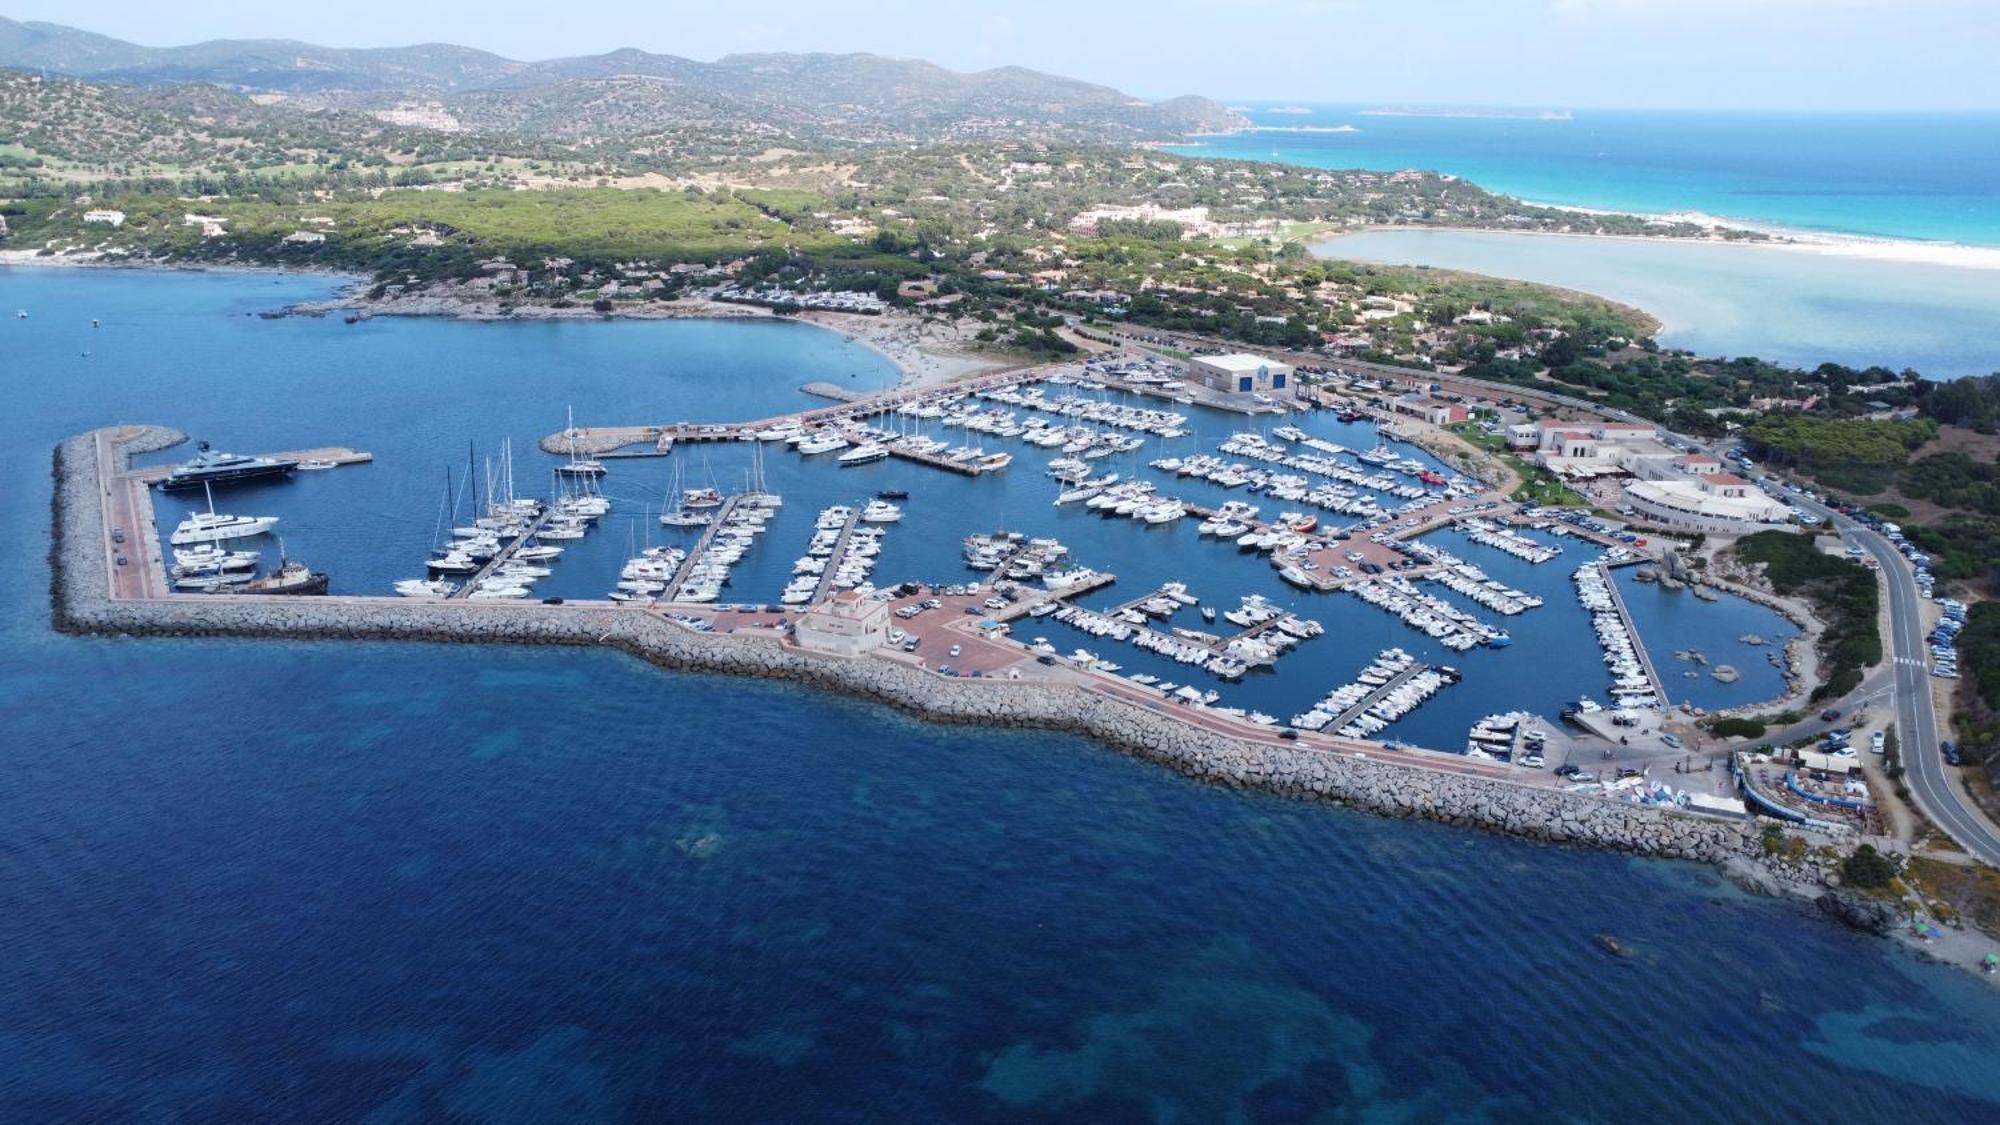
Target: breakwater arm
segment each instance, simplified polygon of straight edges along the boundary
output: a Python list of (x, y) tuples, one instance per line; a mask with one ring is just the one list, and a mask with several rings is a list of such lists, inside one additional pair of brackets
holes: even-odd
[(1202, 781), (1407, 817), (1420, 817), (1540, 839), (1713, 862), (1744, 853), (1750, 841), (1746, 824), (1422, 766), (1406, 756), (1306, 748), (1272, 736), (1222, 734), (1178, 716), (1171, 705), (1134, 703), (1076, 683), (953, 678), (889, 659), (804, 652), (776, 633), (696, 633), (649, 609), (622, 606), (480, 603), (358, 597), (275, 599), (221, 596), (114, 596), (107, 520), (129, 455), (185, 440), (172, 430), (137, 427), (98, 431), (64, 441), (55, 451), (52, 563), (53, 618), (57, 628), (74, 633), (568, 645), (615, 648), (665, 668), (785, 679), (878, 700), (932, 720), (1079, 733)]

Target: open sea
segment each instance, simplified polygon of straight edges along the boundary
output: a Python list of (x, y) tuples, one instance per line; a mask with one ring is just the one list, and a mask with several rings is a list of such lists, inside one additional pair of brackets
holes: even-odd
[[(2000, 992), (1814, 918), (1807, 907), (1743, 896), (1706, 868), (1574, 850), (1210, 789), (1075, 738), (926, 725), (881, 707), (784, 685), (661, 672), (615, 654), (486, 647), (67, 638), (48, 628), (49, 449), (67, 435), (114, 421), (161, 421), (242, 452), (340, 443), (377, 453), (376, 463), (228, 493), (228, 507), (284, 516), (285, 547), (359, 592), (414, 574), (435, 535), (446, 471), (512, 440), (517, 488), (542, 493), (552, 460), (531, 447), (573, 404), (579, 423), (757, 416), (813, 404), (800, 384), (889, 385), (895, 374), (878, 355), (807, 325), (692, 321), (483, 325), (431, 320), (258, 319), (255, 312), (328, 292), (327, 279), (274, 275), (0, 270), (0, 374), (14, 407), (0, 416), (0, 563), (17, 578), (0, 602), (0, 1121), (1223, 1120), (1991, 1120), (2000, 1110)], [(1176, 571), (1213, 605), (1253, 591), (1295, 602), (1264, 564), (1194, 542), (1193, 527), (1152, 530), (1053, 508), (1036, 449), (1014, 441), (1007, 473), (971, 481), (890, 463), (843, 471), (772, 451), (764, 467), (788, 505), (738, 575), (745, 596), (775, 596), (820, 507), (895, 485), (913, 492), (876, 574), (958, 580), (957, 537), (999, 525), (1058, 535), (1132, 596)], [(1567, 581), (1581, 546), (1538, 568), (1464, 542), (1451, 549), (1549, 601), (1508, 624), (1516, 646), (1464, 655), (1465, 680), (1391, 730), (1412, 741), (1451, 746), (1471, 719), (1509, 703), (1545, 708), (1608, 683)], [(678, 481), (736, 486), (750, 451), (729, 447), (613, 466), (611, 519), (558, 564), (546, 592), (600, 595), (633, 542), (662, 541), (648, 506)], [(1349, 598), (1313, 597), (1300, 606), (1329, 627), (1231, 700), (1296, 710), (1392, 643), (1440, 660), (1412, 631)], [(1749, 683), (1668, 685), (1711, 706), (1770, 693), (1735, 636), (1784, 626), (1742, 602), (1712, 606), (1630, 586), (1642, 631), (1738, 664)], [(1373, 434), (1315, 418), (1309, 428), (1364, 449)], [(1208, 448), (1243, 420), (1203, 416), (1194, 442)], [(1062, 636), (1138, 667), (1137, 649)], [(1636, 950), (1627, 961), (1597, 951), (1605, 930)]]
[[(1460, 176), (1488, 189), (1536, 202), (1647, 214), (1696, 212), (1747, 225), (1813, 234), (2000, 247), (2000, 114), (1786, 114), (1580, 111), (1571, 119), (1369, 115), (1365, 107), (1297, 106), (1298, 114), (1264, 106), (1250, 112), (1262, 130), (1200, 139), (1179, 152), (1326, 168), (1427, 169)], [(1317, 252), (1333, 257), (1454, 269), (1539, 282), (1594, 293), (1644, 309), (1664, 322), (1660, 342), (1706, 355), (1754, 356), (1808, 368), (1824, 362), (1910, 368), (1937, 379), (2000, 371), (2000, 270), (1936, 261), (1893, 261), (1757, 247), (1451, 231), (1367, 231), (1322, 243)]]

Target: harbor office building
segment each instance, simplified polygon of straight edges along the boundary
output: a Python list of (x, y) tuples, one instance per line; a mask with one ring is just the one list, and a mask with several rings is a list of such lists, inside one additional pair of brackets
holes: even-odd
[(1267, 393), (1286, 390), (1292, 383), (1293, 366), (1248, 353), (1231, 355), (1191, 357), (1187, 362), (1189, 374), (1198, 379), (1208, 388), (1225, 393)]
[(849, 656), (858, 656), (882, 647), (888, 629), (889, 611), (886, 602), (865, 596), (854, 590), (844, 590), (804, 614), (795, 626), (793, 639), (803, 648)]

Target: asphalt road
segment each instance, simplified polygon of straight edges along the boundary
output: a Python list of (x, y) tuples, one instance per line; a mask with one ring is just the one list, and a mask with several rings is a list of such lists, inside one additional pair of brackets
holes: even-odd
[(1819, 504), (1804, 503), (1800, 506), (1835, 521), (1844, 535), (1870, 553), (1880, 565), (1889, 593), (1890, 630), (1888, 654), (1893, 681), (1900, 757), (1912, 795), (1923, 812), (1965, 850), (1989, 864), (2000, 868), (2000, 836), (1953, 784), (1939, 746), (1940, 736), (1932, 700), (1921, 596), (1907, 563), (1886, 539), (1867, 528), (1839, 518)]

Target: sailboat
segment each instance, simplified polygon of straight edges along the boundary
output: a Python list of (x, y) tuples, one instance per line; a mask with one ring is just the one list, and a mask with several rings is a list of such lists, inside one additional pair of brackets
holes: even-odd
[(568, 423), (565, 433), (568, 439), (569, 449), (569, 460), (565, 463), (558, 465), (556, 471), (566, 475), (592, 477), (603, 475), (606, 471), (604, 464), (595, 458), (580, 458), (577, 442), (577, 432), (574, 422), (573, 406), (568, 412)]
[(677, 461), (675, 468), (674, 484), (668, 494), (669, 502), (677, 502), (683, 505), (678, 511), (663, 511), (658, 520), (663, 526), (689, 528), (706, 527), (712, 520), (712, 514), (685, 505), (690, 494), (683, 489), (683, 468)]

